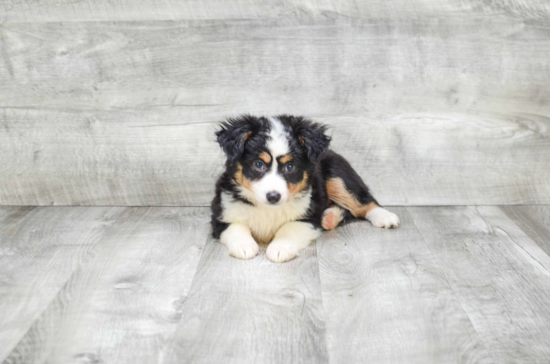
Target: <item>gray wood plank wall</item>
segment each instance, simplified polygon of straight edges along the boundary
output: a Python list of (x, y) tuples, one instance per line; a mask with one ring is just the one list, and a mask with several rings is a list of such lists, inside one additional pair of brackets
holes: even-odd
[(473, 1), (395, 1), (387, 2), (285, 1), (242, 0), (230, 6), (223, 2), (87, 1), (77, 2), (6, 1), (0, 7), (0, 205), (164, 205), (205, 206), (211, 201), (215, 178), (223, 169), (223, 157), (212, 137), (217, 121), (245, 112), (268, 115), (282, 113), (303, 114), (332, 126), (333, 148), (348, 157), (384, 205), (550, 204), (550, 20), (548, 3), (504, 0), (481, 4)]
[(331, 18), (340, 17), (363, 18), (388, 18), (397, 19), (424, 16), (438, 16), (443, 13), (503, 16), (511, 16), (530, 19), (544, 18), (550, 16), (550, 4), (546, 1), (512, 0), (495, 0), (482, 2), (477, 0), (413, 0), (367, 1), (307, 0), (241, 0), (228, 2), (223, 0), (182, 1), (174, 0), (142, 0), (138, 2), (130, 0), (91, 0), (69, 1), (19, 0), (5, 0), (0, 3), (0, 21), (18, 22), (71, 21), (154, 20), (197, 19), (300, 18)]

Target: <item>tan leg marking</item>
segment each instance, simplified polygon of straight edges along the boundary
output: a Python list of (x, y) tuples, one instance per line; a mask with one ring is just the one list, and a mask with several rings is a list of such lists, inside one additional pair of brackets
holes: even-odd
[(336, 203), (344, 207), (349, 210), (354, 217), (365, 218), (366, 214), (370, 211), (378, 206), (376, 203), (372, 202), (368, 204), (364, 205), (359, 202), (347, 189), (344, 182), (341, 178), (331, 178), (326, 181), (326, 187), (329, 198)]

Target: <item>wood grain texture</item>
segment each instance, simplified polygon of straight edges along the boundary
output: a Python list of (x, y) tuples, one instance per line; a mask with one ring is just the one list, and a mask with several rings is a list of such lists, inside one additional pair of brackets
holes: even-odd
[(1, 208), (0, 235), (0, 362), (6, 357), (56, 295), (75, 270), (88, 259), (95, 246), (106, 231), (114, 222), (121, 212), (121, 208), (39, 208), (20, 207), (16, 208)]
[(430, 19), (400, 21), (340, 19), (317, 20), (303, 19), (214, 21), (167, 21), (22, 24), (4, 24), (0, 29), (4, 48), (0, 73), (0, 107), (66, 110), (144, 110), (177, 107), (182, 121), (199, 121), (237, 111), (268, 114), (285, 112), (312, 115), (356, 115), (410, 112), (482, 112), (547, 114), (550, 98), (548, 94), (550, 42), (550, 32), (545, 21), (498, 20), (441, 17)]
[(544, 205), (538, 206), (503, 206), (499, 208), (535, 242), (548, 254), (550, 254), (550, 206)]
[[(179, 116), (169, 112), (159, 119), (158, 114), (147, 112), (84, 112), (30, 111), (9, 111), (3, 119), (10, 131), (0, 130), (0, 152), (6, 160), (0, 167), (0, 191), (3, 205), (168, 205), (207, 206), (212, 198), (216, 177), (223, 172), (224, 156), (214, 139), (215, 122), (178, 121)], [(424, 115), (365, 117), (317, 117), (313, 119), (331, 125), (332, 147), (350, 161), (383, 205), (421, 205), (546, 203), (550, 201), (550, 155), (549, 120), (531, 115), (512, 117), (460, 115)]]
[(225, 246), (214, 241), (208, 241), (189, 295), (182, 308), (183, 315), (172, 344), (172, 354), (167, 363), (324, 363), (328, 361), (324, 333), (323, 309), (315, 245), (308, 246), (296, 260), (278, 265), (267, 260), (264, 250), (255, 259), (244, 261), (230, 257)]
[(208, 240), (208, 208), (0, 207), (0, 363), (23, 363), (341, 363), (364, 362), (389, 363), (547, 363), (550, 359), (550, 257), (517, 225), (497, 206), (476, 207), (414, 207), (393, 209), (403, 220), (398, 230), (375, 229), (365, 221), (354, 221), (322, 236), (321, 240), (307, 248), (299, 258), (283, 265), (268, 262), (263, 251), (251, 261), (230, 258), (224, 245)]
[(52, 302), (9, 356), (4, 363), (64, 363), (68, 362), (119, 363), (162, 363), (167, 343), (173, 334), (181, 314), (181, 306), (189, 289), (209, 230), (208, 209), (180, 208), (127, 208), (119, 219), (116, 228), (112, 229), (97, 246), (90, 261), (75, 272)]
[(130, 0), (53, 1), (49, 0), (33, 0), (27, 1), (7, 0), (0, 3), (0, 22), (36, 22), (59, 21), (114, 21), (121, 20), (125, 21), (148, 20), (204, 19), (256, 19), (261, 18), (294, 17), (298, 15), (290, 0), (240, 0), (229, 2), (221, 0), (192, 0), (188, 1), (168, 0), (159, 1), (151, 0), (141, 0), (137, 2)]
[(517, 17), (525, 19), (547, 19), (550, 15), (550, 4), (544, 1), (512, 0), (497, 0), (480, 2), (475, 0), (420, 0), (364, 1), (307, 0), (293, 0), (301, 17), (347, 17), (368, 19), (373, 18), (385, 18), (390, 20), (428, 16), (438, 16), (451, 14), (455, 16), (478, 16), (482, 15), (494, 17)]
[(81, 21), (146, 20), (204, 19), (261, 18), (329, 18), (346, 17), (370, 19), (375, 18), (387, 18), (391, 19), (410, 18), (425, 16), (437, 16), (443, 14), (459, 14), (503, 16), (526, 18), (548, 18), (550, 14), (550, 5), (545, 1), (509, 0), (478, 1), (474, 0), (413, 0), (367, 1), (303, 0), (242, 0), (229, 2), (220, 0), (186, 1), (166, 0), (161, 2), (152, 0), (142, 0), (138, 2), (126, 0), (47, 1), (42, 0), (4, 0), (0, 5), (0, 21), (11, 22)]
[[(181, 122), (179, 113), (133, 112), (128, 113), (108, 112), (102, 113), (60, 112), (35, 113), (25, 112), (15, 119), (10, 118), (7, 135), (0, 131), (0, 152), (5, 163), (0, 165), (0, 192), (4, 205), (117, 205), (132, 206), (169, 205), (206, 206), (213, 196), (215, 179), (221, 174), (224, 158), (219, 146), (214, 142), (215, 124), (209, 123)], [(16, 140), (18, 134), (27, 141), (19, 144)]]
[(448, 280), (470, 318), (477, 332), (498, 363), (547, 363), (550, 359), (550, 276), (547, 264), (549, 257), (533, 242), (528, 242), (526, 235), (521, 236), (516, 225), (511, 221), (496, 207), (454, 207), (428, 208), (412, 207), (407, 209), (442, 267)]
[(534, 264), (535, 269), (541, 269), (546, 270), (550, 275), (550, 256), (537, 244), (533, 241), (529, 235), (525, 233), (522, 229), (499, 208), (492, 206), (479, 206), (476, 209), (490, 225), (492, 229), (508, 236), (512, 241), (516, 243), (517, 250), (527, 258), (525, 259)]
[(323, 293), (323, 302), (326, 312), (326, 333), (331, 363), (493, 363), (492, 358), (477, 334), (446, 279), (443, 268), (439, 266), (404, 207), (391, 210), (400, 216), (401, 224), (398, 230), (377, 229), (364, 221), (353, 222), (323, 235), (319, 242), (319, 262)]

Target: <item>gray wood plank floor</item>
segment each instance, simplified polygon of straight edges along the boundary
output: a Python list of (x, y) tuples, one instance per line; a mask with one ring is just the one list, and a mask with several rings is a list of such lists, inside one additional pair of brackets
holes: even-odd
[(209, 212), (208, 208), (146, 207), (113, 208), (99, 207), (0, 207), (0, 363), (357, 363), (548, 363), (550, 359), (550, 260), (546, 251), (548, 206), (462, 207), (395, 207), (403, 223), (398, 230), (375, 229), (366, 221), (354, 221), (325, 234), (294, 261), (278, 265), (265, 260), (265, 251), (249, 262), (231, 258), (223, 246), (209, 238)]
[(400, 216), (402, 224), (398, 230), (378, 230), (362, 221), (357, 221), (325, 234), (318, 243), (324, 307), (329, 314), (326, 319), (327, 344), (333, 363), (425, 363), (429, 361), (436, 363), (454, 363), (463, 362), (490, 363), (492, 359), (446, 279), (444, 273), (405, 208), (391, 209)]

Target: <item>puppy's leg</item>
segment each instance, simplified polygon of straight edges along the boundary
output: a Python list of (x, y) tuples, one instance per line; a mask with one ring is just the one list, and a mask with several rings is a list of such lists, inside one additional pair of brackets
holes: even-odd
[(338, 205), (346, 209), (355, 217), (367, 219), (375, 226), (389, 229), (398, 227), (400, 222), (398, 216), (381, 207), (380, 207), (361, 178), (344, 158), (334, 152), (330, 152), (322, 161), (325, 173), (326, 188), (329, 199)]
[(248, 226), (242, 224), (232, 223), (221, 233), (220, 240), (221, 243), (227, 246), (230, 255), (240, 259), (250, 259), (255, 257), (259, 251), (259, 247), (254, 239)]
[(337, 227), (344, 219), (347, 211), (344, 209), (336, 205), (326, 209), (323, 213), (321, 225), (322, 225), (323, 229), (327, 230), (331, 230)]
[(314, 228), (313, 224), (295, 221), (284, 224), (277, 232), (274, 239), (267, 248), (266, 253), (267, 258), (273, 262), (280, 263), (293, 259), (314, 240), (320, 235), (320, 231)]

